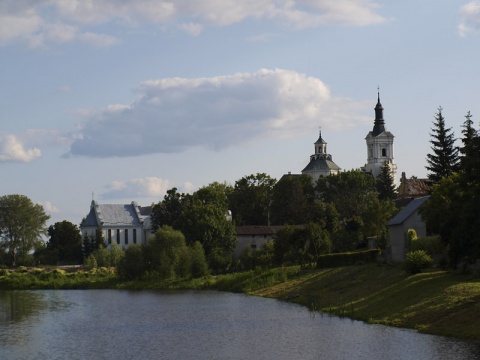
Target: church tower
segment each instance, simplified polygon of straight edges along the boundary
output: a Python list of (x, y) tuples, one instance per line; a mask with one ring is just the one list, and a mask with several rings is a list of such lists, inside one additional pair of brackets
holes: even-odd
[(308, 165), (302, 170), (302, 174), (306, 174), (311, 176), (314, 183), (321, 177), (327, 176), (332, 174), (336, 174), (340, 172), (341, 168), (334, 163), (331, 155), (327, 153), (327, 142), (324, 141), (322, 137), (321, 131), (320, 131), (318, 140), (314, 144), (314, 154), (310, 156), (310, 161)]
[(383, 108), (380, 101), (379, 91), (378, 94), (378, 100), (375, 109), (375, 118), (373, 130), (368, 133), (365, 139), (367, 146), (367, 163), (363, 169), (366, 172), (372, 173), (374, 177), (377, 177), (386, 162), (389, 166), (395, 183), (396, 181), (396, 175), (397, 167), (394, 161), (394, 138), (393, 134), (386, 130), (385, 123), (383, 116)]

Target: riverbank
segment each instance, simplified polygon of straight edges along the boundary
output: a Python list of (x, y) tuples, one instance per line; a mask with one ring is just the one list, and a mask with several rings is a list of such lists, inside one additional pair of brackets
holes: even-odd
[(373, 323), (414, 329), (426, 333), (480, 341), (480, 279), (471, 275), (435, 270), (408, 276), (400, 267), (369, 264), (358, 266), (317, 270), (281, 284), (251, 292), (252, 295), (262, 296), (286, 300), (307, 306), (313, 311), (321, 311)]
[(4, 271), (0, 276), (0, 289), (75, 289), (112, 288), (141, 290), (146, 289), (207, 289), (245, 293), (251, 295), (274, 298), (307, 306), (312, 311), (320, 311), (373, 323), (415, 329), (421, 332), (480, 341), (480, 278), (471, 275), (437, 270), (431, 270), (415, 275), (407, 275), (401, 267), (372, 264), (366, 264), (346, 267), (300, 271), (299, 267), (291, 267), (266, 270), (257, 269), (248, 272), (177, 281), (160, 281), (154, 278), (141, 281), (120, 281), (112, 270), (100, 269), (89, 271), (73, 271), (36, 269), (14, 272)]

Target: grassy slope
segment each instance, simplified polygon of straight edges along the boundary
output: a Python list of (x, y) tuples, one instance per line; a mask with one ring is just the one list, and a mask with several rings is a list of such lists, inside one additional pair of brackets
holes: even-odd
[(281, 284), (250, 292), (254, 295), (283, 299), (308, 306), (311, 310), (320, 310), (369, 322), (416, 329), (422, 332), (471, 339), (480, 340), (480, 279), (465, 275), (442, 271), (431, 271), (411, 276), (407, 276), (401, 268), (390, 266), (371, 265), (366, 265), (329, 269), (317, 270)]

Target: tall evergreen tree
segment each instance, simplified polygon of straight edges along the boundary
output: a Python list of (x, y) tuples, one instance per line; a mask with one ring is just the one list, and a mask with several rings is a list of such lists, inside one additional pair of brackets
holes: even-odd
[(386, 199), (393, 200), (396, 196), (396, 192), (393, 175), (387, 162), (385, 162), (381, 169), (379, 174), (376, 179), (376, 188), (378, 192), (379, 199), (383, 200)]
[(463, 146), (460, 149), (461, 156), (460, 159), (460, 168), (464, 171), (467, 181), (480, 181), (480, 135), (474, 127), (473, 122), (471, 119), (472, 116), (470, 110), (465, 117), (466, 119), (464, 123), (462, 132), (463, 136), (462, 141)]
[(435, 182), (439, 182), (442, 178), (447, 177), (459, 169), (459, 163), (458, 148), (454, 146), (455, 141), (454, 134), (451, 128), (446, 128), (445, 120), (442, 114), (442, 108), (439, 107), (433, 123), (434, 127), (431, 129), (433, 133), (430, 134), (431, 138), (430, 143), (432, 144), (431, 149), (433, 153), (427, 155), (427, 160), (428, 166), (425, 167), (429, 171), (428, 178)]

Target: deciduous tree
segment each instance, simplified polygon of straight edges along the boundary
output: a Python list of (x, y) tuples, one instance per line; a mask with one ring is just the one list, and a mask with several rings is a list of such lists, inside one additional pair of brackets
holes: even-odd
[(76, 225), (68, 221), (65, 220), (61, 222), (57, 222), (49, 227), (48, 231), (49, 239), (47, 243), (47, 252), (52, 253), (52, 252), (57, 254), (56, 262), (80, 264), (83, 258), (82, 249), (82, 237), (78, 228)]
[(234, 219), (237, 226), (242, 225), (265, 225), (269, 223), (269, 208), (273, 190), (276, 180), (264, 173), (258, 173), (243, 177), (235, 182), (235, 185), (229, 199), (229, 207), (233, 214)]
[(42, 205), (34, 204), (27, 196), (15, 194), (16, 195), (8, 195), (0, 197), (0, 239), (6, 248), (12, 261), (12, 265), (16, 265), (18, 256), (25, 257), (41, 240), (41, 236), (46, 234), (46, 221), (50, 218), (45, 212)]

